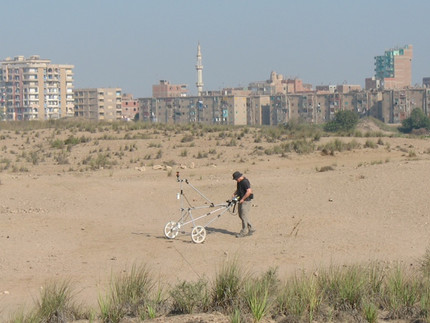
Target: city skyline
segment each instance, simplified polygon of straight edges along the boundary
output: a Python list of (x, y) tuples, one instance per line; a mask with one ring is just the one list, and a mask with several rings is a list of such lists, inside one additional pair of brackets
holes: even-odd
[[(304, 1), (300, 2), (272, 0), (263, 3), (255, 1), (221, 0), (216, 2), (202, 1), (149, 1), (125, 0), (119, 5), (115, 0), (87, 1), (77, 0), (72, 3), (43, 0), (31, 2), (16, 1), (4, 6), (0, 26), (3, 33), (0, 48), (0, 61), (7, 57), (39, 55), (57, 64), (74, 64), (74, 88), (93, 87), (118, 87), (136, 97), (151, 97), (153, 85), (165, 79), (174, 84), (188, 84), (189, 95), (196, 95), (196, 45), (201, 44), (204, 90), (219, 90), (225, 87), (247, 86), (250, 82), (268, 80), (272, 70), (282, 74), (287, 78), (298, 78), (313, 85), (346, 83), (364, 85), (365, 78), (374, 76), (374, 57), (383, 54), (385, 50), (410, 44), (415, 48), (412, 66), (412, 85), (421, 84), (423, 77), (430, 76), (430, 45), (426, 31), (427, 14), (430, 9), (430, 3), (413, 0), (407, 3), (387, 0), (376, 1)], [(19, 19), (19, 29), (15, 25)]]

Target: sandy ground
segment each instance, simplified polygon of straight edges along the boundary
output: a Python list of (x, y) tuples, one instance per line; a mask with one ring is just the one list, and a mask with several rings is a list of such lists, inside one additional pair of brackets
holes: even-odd
[[(23, 306), (31, 307), (39, 296), (41, 288), (49, 280), (71, 280), (76, 289), (77, 299), (96, 308), (98, 296), (104, 293), (112, 274), (131, 269), (132, 264), (146, 264), (157, 280), (172, 285), (182, 280), (193, 281), (203, 277), (212, 279), (224, 262), (237, 258), (242, 266), (256, 275), (275, 266), (281, 280), (301, 271), (314, 271), (328, 266), (370, 262), (375, 260), (389, 263), (398, 261), (414, 267), (429, 245), (430, 234), (429, 189), (430, 143), (429, 139), (382, 138), (383, 143), (374, 148), (359, 148), (326, 156), (318, 152), (306, 155), (290, 153), (286, 156), (255, 154), (256, 146), (271, 147), (274, 143), (254, 143), (251, 135), (243, 138), (233, 147), (220, 144), (215, 134), (198, 137), (191, 144), (181, 142), (182, 135), (158, 133), (144, 139), (95, 141), (103, 134), (92, 134), (92, 140), (74, 146), (68, 154), (69, 163), (60, 165), (53, 160), (59, 150), (48, 144), (54, 138), (67, 138), (70, 133), (53, 134), (53, 130), (18, 133), (1, 130), (1, 158), (11, 160), (11, 165), (0, 173), (0, 317), (2, 321)], [(180, 204), (176, 197), (180, 187), (174, 174), (177, 170), (191, 185), (184, 183), (184, 194), (193, 206), (205, 205), (205, 201), (191, 187), (196, 188), (215, 204), (228, 200), (236, 186), (230, 175), (238, 169), (249, 178), (255, 195), (251, 216), (256, 232), (252, 236), (239, 239), (234, 236), (240, 229), (240, 221), (236, 214), (226, 213), (207, 226), (207, 239), (201, 244), (192, 243), (190, 235), (191, 225), (183, 228), (185, 233), (172, 240), (164, 238), (163, 229), (167, 221), (178, 221)], [(125, 152), (116, 164), (109, 168), (93, 170), (86, 168), (82, 161), (94, 150), (108, 152), (113, 156), (120, 151)], [(23, 153), (38, 150), (44, 154), (36, 164), (27, 161)], [(171, 172), (152, 166), (173, 160), (177, 161)], [(377, 143), (378, 138), (340, 138), (345, 142), (355, 140), (363, 144), (369, 139)], [(147, 157), (154, 154), (161, 149), (164, 155), (158, 159)], [(329, 165), (333, 170), (322, 172), (316, 170)], [(207, 157), (198, 158), (198, 152), (210, 152)], [(211, 217), (205, 217), (199, 224), (204, 226)], [(319, 144), (334, 138), (322, 138)]]

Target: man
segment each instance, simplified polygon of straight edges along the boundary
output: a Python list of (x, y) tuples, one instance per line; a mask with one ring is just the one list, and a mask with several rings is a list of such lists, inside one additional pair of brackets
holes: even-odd
[(233, 173), (233, 178), (237, 183), (237, 190), (233, 193), (233, 197), (238, 196), (238, 213), (240, 218), (242, 222), (242, 230), (235, 236), (238, 238), (244, 237), (251, 234), (255, 231), (250, 223), (248, 219), (251, 207), (251, 201), (253, 197), (251, 186), (249, 181), (243, 174), (238, 171)]

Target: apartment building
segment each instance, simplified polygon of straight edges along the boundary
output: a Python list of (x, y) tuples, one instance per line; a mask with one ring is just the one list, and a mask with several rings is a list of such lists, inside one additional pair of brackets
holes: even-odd
[(1, 81), (0, 83), (0, 120), (5, 120), (6, 118), (6, 106), (5, 104), (6, 94), (4, 86), (1, 85)]
[(73, 90), (75, 104), (74, 109), (74, 116), (77, 117), (97, 121), (112, 121), (121, 120), (122, 116), (122, 90), (119, 88), (83, 88)]
[(247, 113), (248, 113), (247, 120), (247, 124), (252, 125), (266, 125), (270, 124), (270, 109), (271, 101), (269, 95), (254, 95), (249, 97)]
[(176, 85), (174, 84), (170, 84), (170, 82), (165, 80), (160, 80), (159, 84), (157, 85), (153, 85), (152, 88), (152, 96), (155, 98), (179, 97), (183, 97), (187, 95), (188, 92), (187, 85), (183, 84)]
[(312, 85), (308, 84), (304, 84), (303, 81), (297, 78), (293, 79), (284, 79), (284, 76), (273, 71), (271, 71), (270, 80), (253, 82), (249, 84), (249, 88), (251, 89), (253, 93), (261, 95), (270, 95), (296, 93), (308, 92), (312, 92)]
[(157, 122), (171, 124), (183, 124), (194, 123), (215, 124), (238, 125), (247, 125), (247, 96), (241, 96), (227, 95), (225, 96), (210, 96), (167, 98), (143, 98), (139, 99), (139, 104), (140, 108), (139, 115), (139, 120), (153, 122)]
[(139, 101), (136, 99), (134, 99), (132, 94), (128, 94), (124, 93), (122, 95), (122, 119), (126, 121), (134, 120), (135, 116), (139, 113)]
[(379, 81), (384, 89), (400, 89), (410, 87), (412, 83), (412, 69), (413, 47), (412, 45), (407, 45), (403, 47), (391, 49), (385, 51), (384, 55), (378, 56), (375, 57), (375, 79)]
[(243, 125), (268, 125), (273, 126), (285, 124), (293, 119), (315, 124), (321, 124), (333, 119), (338, 111), (348, 110), (356, 112), (361, 116), (372, 116), (386, 123), (398, 124), (408, 117), (415, 107), (421, 109), (426, 115), (430, 117), (430, 88), (408, 88), (404, 89), (397, 89), (374, 91), (358, 90), (341, 92), (325, 93), (318, 92), (271, 95), (255, 95), (248, 96), (222, 95), (176, 98), (139, 98), (139, 120), (143, 121), (173, 124), (186, 124), (191, 123), (214, 124)]
[(41, 59), (37, 54), (26, 59), (24, 56), (17, 56), (13, 58), (7, 58), (1, 62), (0, 73), (0, 103), (6, 120), (39, 120), (56, 119), (73, 116), (74, 107), (73, 96), (73, 65), (56, 64), (52, 64), (49, 59)]

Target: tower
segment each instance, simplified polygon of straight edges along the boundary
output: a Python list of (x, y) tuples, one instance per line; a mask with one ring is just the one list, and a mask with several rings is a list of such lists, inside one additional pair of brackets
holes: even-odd
[(198, 96), (200, 96), (202, 95), (203, 87), (203, 79), (202, 74), (203, 70), (202, 59), (200, 44), (201, 43), (198, 43), (197, 52), (197, 61), (196, 65), (197, 77), (196, 87), (197, 87)]
[(383, 85), (384, 89), (390, 89), (410, 87), (412, 82), (412, 70), (411, 65), (412, 63), (413, 49), (412, 45), (407, 45), (401, 48), (396, 48), (385, 51), (385, 55), (377, 56), (375, 58), (375, 78)]

